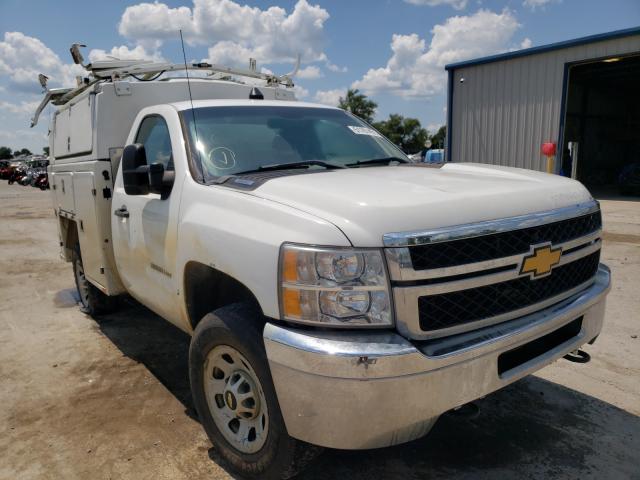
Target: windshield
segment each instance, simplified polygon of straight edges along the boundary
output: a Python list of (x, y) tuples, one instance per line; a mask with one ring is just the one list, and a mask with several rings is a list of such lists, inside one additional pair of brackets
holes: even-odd
[(207, 107), (183, 112), (190, 143), (197, 150), (205, 182), (221, 176), (239, 174), (276, 165), (316, 161), (307, 168), (323, 168), (322, 163), (338, 166), (357, 166), (357, 162), (364, 162), (376, 159), (398, 158), (402, 161), (409, 161), (402, 151), (361, 120), (341, 110), (320, 108), (273, 106), (237, 106), (233, 107)]

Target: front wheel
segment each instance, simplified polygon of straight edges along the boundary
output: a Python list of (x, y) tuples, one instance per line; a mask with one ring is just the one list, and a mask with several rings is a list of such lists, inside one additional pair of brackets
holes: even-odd
[(214, 447), (236, 472), (245, 477), (270, 480), (291, 478), (322, 450), (288, 436), (278, 403), (265, 352), (261, 329), (263, 325), (260, 312), (248, 304), (234, 304), (217, 310), (205, 316), (197, 326), (191, 341), (189, 360), (191, 389), (194, 401), (200, 420)]

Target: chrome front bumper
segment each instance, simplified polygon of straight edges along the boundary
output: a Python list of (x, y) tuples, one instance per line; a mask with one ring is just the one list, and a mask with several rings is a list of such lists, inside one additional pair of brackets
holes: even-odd
[[(529, 315), (476, 331), (441, 339), (413, 343), (393, 332), (329, 332), (286, 328), (268, 323), (263, 331), (266, 351), (279, 402), (289, 434), (298, 439), (321, 446), (344, 449), (361, 449), (383, 447), (410, 441), (426, 434), (440, 414), (493, 392), (541, 368), (593, 339), (600, 333), (603, 321), (606, 295), (610, 287), (610, 272), (606, 266), (600, 265), (595, 282), (587, 289), (555, 305)], [(498, 357), (503, 353), (541, 337), (573, 321), (582, 316), (582, 326), (579, 334), (536, 357), (503, 373), (498, 374)]]

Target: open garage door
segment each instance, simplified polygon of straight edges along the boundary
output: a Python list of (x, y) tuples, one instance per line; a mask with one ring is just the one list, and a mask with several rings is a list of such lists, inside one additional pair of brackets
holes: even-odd
[(563, 175), (572, 176), (582, 182), (595, 194), (622, 193), (628, 195), (640, 195), (640, 55), (617, 58), (609, 58), (596, 62), (571, 66), (569, 76), (561, 170)]

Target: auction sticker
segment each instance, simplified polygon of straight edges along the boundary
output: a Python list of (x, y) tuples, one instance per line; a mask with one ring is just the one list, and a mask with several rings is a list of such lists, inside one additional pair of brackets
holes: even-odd
[(378, 137), (382, 136), (376, 131), (368, 127), (354, 126), (348, 126), (348, 128), (356, 134), (362, 135), (366, 135)]

